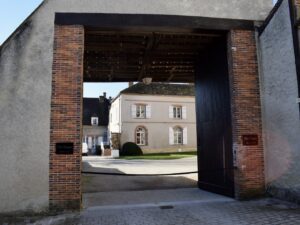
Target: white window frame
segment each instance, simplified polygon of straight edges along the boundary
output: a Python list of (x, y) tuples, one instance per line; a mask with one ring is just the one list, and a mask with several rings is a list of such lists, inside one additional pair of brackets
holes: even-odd
[(135, 132), (136, 140), (136, 144), (140, 146), (145, 146), (147, 142), (146, 137), (147, 139), (146, 135), (147, 131), (146, 132), (146, 128), (142, 127), (137, 127)]
[(185, 106), (179, 105), (175, 105), (175, 104), (173, 105), (169, 105), (169, 118), (171, 119), (182, 120), (186, 120), (187, 118), (187, 107)]
[(183, 129), (180, 127), (175, 127), (174, 129), (173, 127), (174, 140), (174, 144), (177, 145), (183, 145)]
[(146, 105), (144, 104), (136, 104), (136, 113), (135, 117), (136, 116), (135, 118), (144, 119), (146, 118)]
[(97, 117), (91, 117), (91, 125), (94, 126), (98, 126), (99, 122), (99, 118)]
[(182, 119), (182, 106), (173, 106), (173, 118), (176, 119)]

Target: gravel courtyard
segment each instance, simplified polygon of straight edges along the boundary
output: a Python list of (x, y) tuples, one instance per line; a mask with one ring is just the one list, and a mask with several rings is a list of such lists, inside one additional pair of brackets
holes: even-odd
[[(82, 174), (82, 183), (83, 193), (107, 192), (124, 191), (149, 190), (162, 189), (185, 188), (197, 187), (197, 173), (192, 173), (194, 174), (170, 176), (116, 176), (110, 175), (88, 174)], [(173, 160), (134, 160), (112, 159), (105, 159), (98, 157), (83, 157), (83, 166), (82, 170), (88, 172), (116, 173), (121, 174), (145, 174), (149, 175), (158, 174), (180, 173), (197, 171), (197, 157), (193, 157)]]

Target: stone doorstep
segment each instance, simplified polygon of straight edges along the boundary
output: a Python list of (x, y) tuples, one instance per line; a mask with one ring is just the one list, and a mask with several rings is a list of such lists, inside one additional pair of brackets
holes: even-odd
[(111, 149), (104, 149), (103, 154), (103, 156), (111, 156), (111, 151), (112, 153)]
[(103, 157), (107, 158), (105, 157), (114, 158), (119, 158), (119, 150), (111, 149), (104, 149), (102, 157)]

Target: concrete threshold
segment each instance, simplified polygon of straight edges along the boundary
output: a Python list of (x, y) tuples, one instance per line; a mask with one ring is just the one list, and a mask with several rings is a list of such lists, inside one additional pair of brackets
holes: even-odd
[(156, 207), (167, 206), (175, 206), (187, 204), (195, 204), (213, 202), (224, 202), (235, 201), (234, 199), (201, 190), (197, 188), (186, 188), (182, 189), (155, 190), (135, 191), (108, 192), (90, 193), (83, 194), (83, 203), (84, 209), (90, 210), (99, 209), (105, 210), (106, 209), (138, 208)]
[(100, 211), (111, 210), (129, 209), (144, 208), (156, 208), (158, 207), (163, 209), (165, 207), (166, 209), (171, 208), (173, 208), (177, 206), (182, 206), (187, 205), (191, 206), (191, 205), (195, 204), (199, 205), (209, 203), (216, 203), (221, 202), (219, 203), (231, 202), (236, 201), (233, 199), (218, 199), (214, 200), (202, 200), (186, 201), (166, 202), (153, 203), (143, 204), (117, 205), (99, 206), (95, 206), (84, 209), (87, 211), (93, 211), (102, 210)]

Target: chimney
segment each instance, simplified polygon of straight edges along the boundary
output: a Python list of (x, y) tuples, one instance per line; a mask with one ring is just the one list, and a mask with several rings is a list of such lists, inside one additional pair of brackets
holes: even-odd
[(103, 92), (103, 96), (106, 100), (106, 97), (107, 93), (105, 92)]
[(128, 85), (130, 87), (134, 85), (134, 82), (129, 82)]

